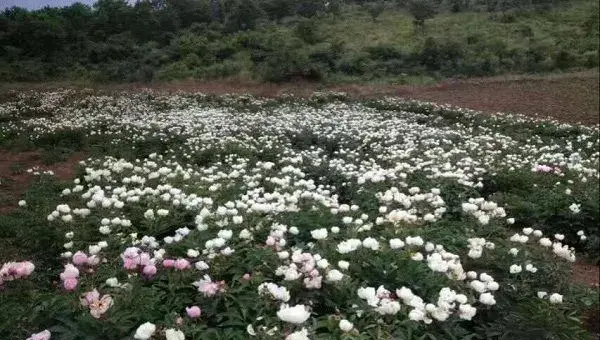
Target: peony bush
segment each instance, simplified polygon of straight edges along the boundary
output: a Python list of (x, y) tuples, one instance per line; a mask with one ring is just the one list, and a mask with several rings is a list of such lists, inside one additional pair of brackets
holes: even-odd
[(49, 170), (30, 169), (35, 182), (12, 214), (0, 217), (2, 256), (11, 256), (0, 271), (0, 328), (7, 339), (169, 339), (588, 339), (583, 312), (597, 302), (597, 292), (571, 283), (570, 272), (575, 260), (595, 261), (598, 248), (598, 129), (503, 115), (491, 115), (440, 105), (395, 99), (355, 101), (340, 93), (318, 93), (306, 100), (287, 96), (271, 99), (146, 91), (122, 94), (61, 90), (53, 92), (10, 94), (0, 106), (0, 142), (6, 148), (59, 148), (87, 153), (72, 181), (58, 181)]

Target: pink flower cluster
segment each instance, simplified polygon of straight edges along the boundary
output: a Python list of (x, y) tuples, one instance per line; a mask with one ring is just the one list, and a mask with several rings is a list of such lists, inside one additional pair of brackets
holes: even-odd
[(123, 267), (128, 270), (136, 270), (141, 269), (142, 273), (147, 277), (152, 277), (157, 273), (157, 269), (155, 265), (155, 259), (151, 257), (150, 253), (144, 252), (140, 249), (136, 247), (129, 247), (120, 255), (123, 260)]
[(89, 307), (91, 315), (95, 318), (99, 318), (112, 306), (113, 302), (111, 295), (103, 295), (101, 298), (98, 291), (95, 288), (94, 290), (86, 293), (80, 299), (82, 306)]
[(207, 297), (211, 297), (217, 294), (225, 291), (226, 285), (224, 281), (213, 281), (208, 275), (204, 275), (204, 277), (198, 281), (194, 282), (193, 285), (197, 287), (199, 292), (203, 293), (203, 295)]
[(560, 168), (546, 165), (539, 165), (539, 164), (535, 166), (534, 171), (535, 172), (549, 173), (553, 172), (558, 175), (559, 174), (562, 172)]
[(84, 252), (80, 251), (78, 251), (73, 255), (72, 260), (73, 264), (77, 266), (81, 266), (85, 265), (94, 266), (100, 263), (100, 257), (96, 256), (97, 255), (87, 256)]
[(77, 287), (79, 275), (79, 271), (77, 267), (70, 263), (69, 263), (64, 266), (64, 270), (60, 275), (61, 281), (62, 279), (63, 286), (66, 290), (71, 291), (75, 289)]
[(291, 258), (293, 262), (301, 266), (298, 270), (305, 275), (303, 282), (304, 286), (308, 289), (320, 289), (322, 284), (322, 276), (316, 267), (316, 260), (311, 253), (294, 253)]
[(3, 264), (0, 270), (0, 286), (2, 286), (4, 282), (28, 277), (33, 272), (35, 268), (34, 264), (28, 261), (21, 262), (10, 262)]
[(189, 261), (185, 259), (181, 258), (180, 258), (176, 260), (170, 259), (164, 259), (162, 263), (163, 267), (168, 268), (174, 268), (178, 270), (185, 270), (191, 268), (191, 265)]

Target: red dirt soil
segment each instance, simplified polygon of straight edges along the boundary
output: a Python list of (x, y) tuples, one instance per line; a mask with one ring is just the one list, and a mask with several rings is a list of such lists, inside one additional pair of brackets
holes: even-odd
[(552, 118), (562, 122), (595, 125), (599, 123), (600, 101), (600, 77), (597, 69), (582, 72), (539, 76), (507, 76), (488, 78), (475, 78), (463, 80), (447, 80), (435, 85), (417, 86), (383, 84), (369, 85), (362, 84), (344, 85), (326, 85), (300, 81), (280, 84), (270, 84), (241, 81), (183, 82), (161, 84), (138, 84), (118, 85), (119, 89), (134, 90), (143, 87), (169, 91), (195, 91), (211, 94), (246, 93), (263, 97), (272, 97), (290, 93), (300, 97), (306, 97), (316, 91), (327, 90), (345, 92), (354, 97), (361, 98), (381, 98), (385, 96), (391, 96), (428, 101), (478, 110), (489, 113), (501, 112), (522, 114), (540, 118)]
[(181, 91), (198, 92), (217, 95), (224, 94), (240, 94), (245, 93), (261, 97), (273, 97), (285, 94), (293, 94), (299, 97), (306, 97), (317, 91), (337, 91), (344, 92), (355, 98), (381, 98), (385, 96), (391, 96), (428, 101), (478, 110), (489, 113), (501, 112), (522, 114), (542, 118), (552, 118), (562, 122), (595, 125), (599, 124), (600, 100), (600, 78), (597, 68), (587, 71), (545, 75), (526, 75), (504, 76), (487, 78), (449, 79), (434, 85), (355, 84), (323, 84), (300, 80), (281, 84), (265, 83), (246, 80), (180, 81), (168, 83), (152, 83), (148, 84), (136, 83), (125, 84), (47, 83), (40, 84), (22, 83), (0, 83), (0, 94), (9, 90), (40, 90), (62, 88), (89, 88), (104, 91), (137, 91), (144, 87), (169, 92)]
[(27, 172), (27, 169), (36, 168), (41, 172), (47, 170), (53, 171), (56, 178), (60, 180), (68, 180), (73, 178), (77, 163), (84, 158), (84, 153), (74, 153), (67, 161), (49, 165), (43, 165), (41, 158), (41, 152), (35, 151), (29, 151), (17, 153), (12, 153), (5, 150), (0, 150), (0, 198), (0, 214), (7, 214), (16, 208), (18, 202), (21, 198), (23, 193), (36, 176)]

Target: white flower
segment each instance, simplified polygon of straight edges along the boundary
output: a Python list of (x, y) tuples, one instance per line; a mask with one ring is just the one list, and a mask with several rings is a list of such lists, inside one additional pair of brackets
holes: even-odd
[(495, 291), (499, 289), (499, 285), (496, 281), (486, 282), (486, 289), (491, 291)]
[(525, 235), (529, 235), (534, 232), (533, 228), (523, 228), (522, 231)]
[(339, 328), (344, 332), (348, 332), (352, 330), (354, 326), (353, 325), (352, 323), (345, 319), (341, 319), (339, 323)]
[(108, 226), (102, 225), (104, 226), (99, 227), (99, 232), (104, 235), (107, 235), (111, 233), (111, 228)]
[(340, 281), (343, 277), (343, 274), (339, 271), (335, 269), (333, 269), (328, 272), (326, 276), (327, 281), (332, 282)]
[(302, 304), (291, 307), (287, 305), (282, 305), (277, 314), (278, 318), (283, 321), (295, 324), (301, 324), (305, 322), (310, 316), (310, 312), (308, 312), (306, 307)]
[(285, 339), (286, 340), (310, 340), (308, 336), (308, 332), (307, 329), (303, 328), (302, 330), (294, 332), (288, 335)]
[(545, 247), (549, 247), (552, 246), (552, 241), (548, 238), (541, 238), (539, 241), (540, 244)]
[(207, 263), (203, 261), (200, 261), (195, 263), (195, 268), (199, 270), (206, 270), (210, 268), (208, 264)]
[(311, 231), (311, 235), (314, 239), (319, 240), (327, 239), (328, 233), (326, 228), (322, 228), (320, 229), (313, 230)]
[(462, 319), (466, 320), (470, 320), (475, 316), (476, 312), (476, 308), (472, 306), (469, 304), (462, 304), (458, 307), (459, 311), (459, 317)]
[(486, 284), (478, 280), (474, 280), (469, 283), (469, 284), (471, 288), (480, 293), (481, 293), (485, 292), (486, 288)]
[(135, 333), (134, 337), (135, 339), (144, 340), (150, 339), (150, 338), (154, 333), (156, 330), (156, 326), (150, 322), (146, 322), (138, 327)]
[(506, 220), (508, 224), (512, 224), (511, 225), (515, 223), (515, 219), (513, 218), (509, 218)]
[(517, 255), (519, 251), (517, 248), (512, 248), (509, 250), (509, 254), (514, 255), (512, 256), (517, 256)]
[(541, 230), (534, 230), (533, 233), (534, 236), (537, 237), (541, 237), (543, 234)]
[(256, 333), (252, 325), (253, 324), (248, 324), (246, 330), (248, 334), (252, 336), (256, 336)]
[(349, 264), (351, 263), (342, 260), (338, 262), (338, 264), (339, 268), (345, 270), (349, 268)]
[(420, 321), (424, 320), (425, 316), (425, 312), (419, 309), (414, 309), (409, 312), (409, 319), (413, 321)]
[(191, 258), (194, 258), (199, 256), (200, 252), (198, 250), (192, 249), (188, 249), (187, 252), (187, 256)]
[(555, 233), (554, 238), (560, 241), (564, 240), (565, 236), (562, 234), (556, 234)]
[(400, 239), (396, 238), (389, 240), (389, 244), (391, 249), (398, 249), (404, 247), (405, 243)]
[(576, 214), (580, 212), (581, 210), (581, 205), (579, 204), (574, 203), (570, 205), (569, 208), (572, 212), (572, 213)]
[(18, 203), (19, 206), (21, 207), (25, 207), (27, 204), (25, 200), (20, 200)]
[(496, 304), (496, 302), (493, 295), (490, 293), (482, 293), (479, 298), (479, 302), (486, 305), (492, 305)]
[(531, 264), (527, 264), (525, 268), (525, 270), (530, 272), (533, 273), (537, 272), (538, 269)]
[(547, 297), (547, 292), (543, 291), (538, 291), (537, 294), (538, 298), (543, 299), (546, 295)]
[(376, 239), (369, 237), (365, 239), (362, 242), (363, 247), (368, 248), (374, 250), (378, 250), (379, 248), (379, 243)]
[(88, 248), (88, 250), (91, 255), (95, 255), (99, 253), (100, 252), (102, 248), (100, 246), (96, 245), (90, 245)]
[(418, 252), (417, 252), (415, 253), (411, 256), (412, 261), (413, 260), (418, 261), (422, 261), (424, 257), (422, 253)]
[(516, 274), (521, 272), (522, 270), (522, 266), (514, 264), (510, 266), (510, 270), (509, 268), (511, 274)]
[(110, 277), (112, 278), (108, 278), (105, 282), (109, 287), (113, 287), (113, 288), (117, 287), (121, 286), (120, 285), (117, 278), (115, 277)]
[(166, 339), (169, 340), (185, 340), (185, 336), (183, 332), (180, 330), (171, 329), (167, 329), (165, 332)]
[(556, 293), (554, 293), (550, 295), (549, 299), (550, 303), (555, 304), (559, 304), (563, 302), (563, 295)]

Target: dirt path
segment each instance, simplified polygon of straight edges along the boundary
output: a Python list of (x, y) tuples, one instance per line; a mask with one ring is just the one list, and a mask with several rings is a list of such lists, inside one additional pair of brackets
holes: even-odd
[(57, 179), (64, 180), (72, 179), (74, 175), (76, 166), (79, 161), (84, 158), (83, 153), (75, 153), (67, 161), (48, 165), (43, 165), (41, 153), (37, 151), (30, 151), (15, 153), (10, 152), (0, 149), (0, 215), (10, 213), (17, 205), (18, 201), (22, 199), (23, 194), (36, 176), (26, 170), (35, 168), (38, 172), (51, 171)]

